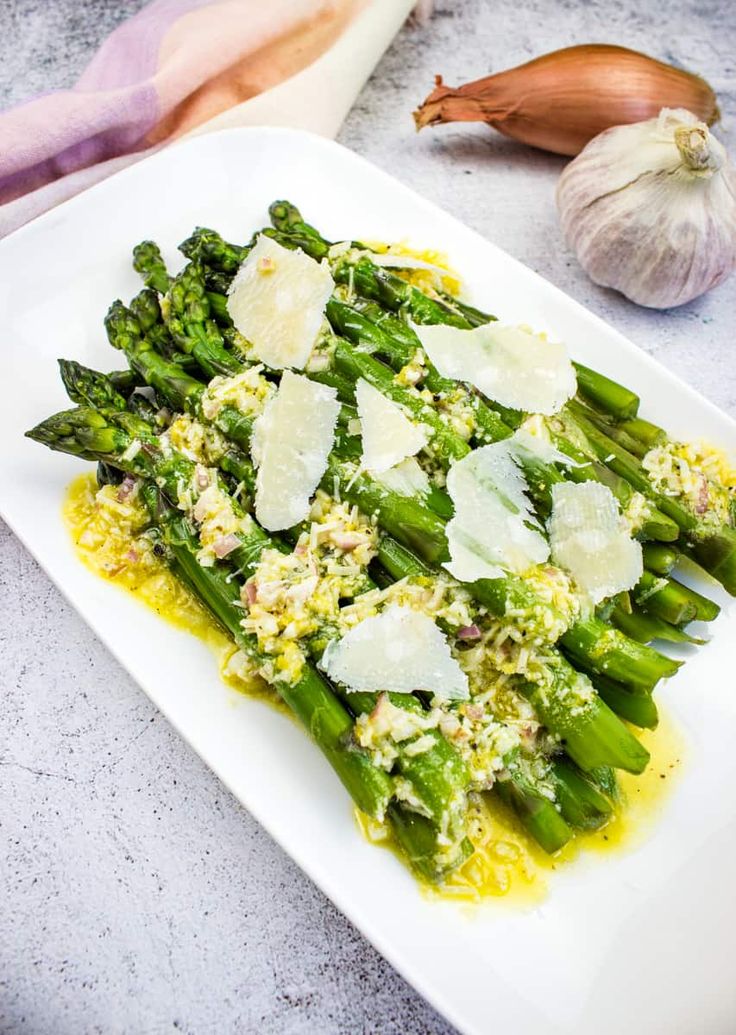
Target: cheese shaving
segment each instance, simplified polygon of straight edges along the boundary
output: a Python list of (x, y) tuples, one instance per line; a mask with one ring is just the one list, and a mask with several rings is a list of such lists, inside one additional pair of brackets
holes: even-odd
[(427, 444), (427, 437), (423, 429), (413, 424), (397, 405), (361, 377), (356, 384), (356, 401), (361, 424), (362, 446), (362, 466), (372, 473), (383, 473), (409, 457), (414, 455)]
[(469, 582), (482, 578), (501, 578), (506, 571), (521, 573), (533, 565), (543, 563), (549, 557), (549, 545), (536, 526), (536, 519), (527, 496), (527, 484), (514, 456), (514, 446), (509, 440), (474, 450), (451, 467), (447, 476), (447, 489), (454, 504), (455, 514), (447, 526), (447, 537), (451, 561), (444, 566), (458, 581)]
[(544, 337), (519, 327), (503, 326), (495, 321), (469, 330), (443, 325), (414, 325), (413, 328), (428, 356), (441, 375), (470, 383), (491, 399), (503, 405), (524, 411), (549, 415), (557, 413), (576, 392), (575, 372), (564, 345), (547, 341)]
[(428, 476), (415, 457), (410, 457), (386, 471), (379, 474), (376, 479), (386, 488), (403, 496), (427, 495), (430, 491), (430, 484)]
[(418, 690), (429, 693), (440, 699), (463, 700), (469, 697), (468, 680), (451, 653), (445, 637), (431, 618), (409, 607), (391, 605), (378, 615), (364, 619), (339, 640), (330, 641), (322, 660), (322, 666), (328, 677), (342, 683), (348, 691), (411, 693)]
[(311, 381), (305, 377), (285, 370), (276, 397), (268, 403), (262, 415), (256, 420), (251, 448), (253, 459), (257, 466), (255, 511), (259, 523), (270, 532), (291, 528), (308, 517), (311, 497), (326, 469), (340, 407), (335, 389)]
[(571, 574), (580, 588), (586, 592), (594, 603), (632, 588), (639, 580), (643, 572), (642, 545), (630, 537), (614, 496), (608, 487), (598, 482), (570, 483), (566, 482), (552, 486), (553, 507), (548, 524), (553, 561)]
[(326, 263), (320, 264), (300, 250), (290, 250), (268, 237), (261, 235), (236, 274), (229, 290), (227, 308), (235, 327), (251, 344), (258, 359), (274, 369), (294, 368), (303, 369), (317, 340), (324, 317), (325, 306), (334, 288), (334, 281)]

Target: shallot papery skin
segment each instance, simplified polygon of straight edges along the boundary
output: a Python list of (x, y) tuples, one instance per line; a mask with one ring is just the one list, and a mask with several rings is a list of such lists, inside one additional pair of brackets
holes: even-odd
[(508, 137), (542, 149), (564, 155), (577, 155), (590, 140), (612, 126), (638, 122), (656, 116), (662, 107), (685, 108), (710, 125), (720, 117), (714, 92), (703, 78), (626, 48), (604, 44), (589, 44), (558, 50), (511, 69), (477, 80), (454, 89), (445, 86), (440, 75), (433, 91), (414, 114), (417, 127), (462, 121), (483, 121)]

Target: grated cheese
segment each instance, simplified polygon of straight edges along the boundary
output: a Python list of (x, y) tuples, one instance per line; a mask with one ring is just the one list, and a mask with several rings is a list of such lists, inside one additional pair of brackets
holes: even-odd
[(201, 405), (203, 415), (209, 420), (214, 420), (224, 405), (233, 405), (242, 415), (256, 417), (261, 413), (269, 399), (273, 397), (275, 390), (273, 384), (264, 377), (262, 365), (254, 365), (233, 376), (217, 376), (210, 381), (202, 397)]
[(651, 449), (643, 458), (642, 465), (647, 472), (656, 491), (677, 499), (689, 508), (698, 519), (700, 532), (705, 534), (721, 525), (729, 523), (732, 498), (736, 490), (736, 472), (724, 453), (705, 442), (699, 441), (694, 443), (673, 442)]
[(178, 452), (195, 462), (208, 466), (216, 465), (227, 450), (227, 443), (224, 437), (214, 426), (204, 425), (187, 414), (180, 414), (160, 437)]
[(399, 748), (411, 756), (430, 749), (436, 743), (427, 731), (435, 729), (440, 721), (441, 713), (436, 707), (429, 712), (398, 707), (392, 703), (387, 694), (383, 693), (379, 697), (375, 707), (372, 712), (358, 716), (355, 726), (355, 737), (358, 744), (371, 753), (374, 764), (390, 772), (399, 754)]

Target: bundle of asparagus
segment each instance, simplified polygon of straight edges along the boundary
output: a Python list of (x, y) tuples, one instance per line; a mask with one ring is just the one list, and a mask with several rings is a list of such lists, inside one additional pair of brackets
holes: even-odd
[[(473, 854), (467, 821), (472, 795), (496, 794), (511, 806), (532, 838), (552, 854), (575, 835), (608, 822), (617, 803), (615, 770), (642, 773), (649, 755), (630, 728), (657, 725), (653, 690), (680, 665), (651, 646), (652, 641), (694, 643), (687, 623), (714, 620), (719, 606), (672, 577), (679, 558), (686, 554), (736, 594), (736, 556), (730, 478), (711, 453), (670, 441), (664, 431), (638, 416), (639, 399), (625, 387), (563, 357), (540, 378), (544, 389), (569, 368), (571, 389), (553, 405), (521, 406), (517, 380), (535, 379), (535, 371), (495, 369), (502, 391), (473, 371), (474, 349), (495, 360), (474, 330), (496, 326), (492, 317), (458, 299), (442, 270), (355, 242), (328, 242), (286, 201), (270, 206), (272, 224), (239, 247), (200, 227), (180, 246), (189, 263), (172, 278), (153, 241), (135, 247), (134, 263), (146, 286), (128, 305), (114, 301), (105, 320), (109, 342), (126, 357), (129, 369), (106, 375), (60, 360), (62, 379), (75, 408), (50, 416), (27, 434), (51, 448), (97, 462), (100, 486), (116, 485), (119, 504), (144, 510), (151, 546), (293, 711), (330, 763), (359, 809), (388, 827), (414, 869), (425, 879), (440, 882)], [(526, 332), (513, 332), (515, 353), (541, 348)], [(589, 502), (609, 521), (588, 528)], [(540, 353), (543, 366), (555, 352), (547, 342)]]

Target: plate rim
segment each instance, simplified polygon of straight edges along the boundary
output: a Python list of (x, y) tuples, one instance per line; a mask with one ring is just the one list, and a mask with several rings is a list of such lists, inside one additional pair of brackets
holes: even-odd
[[(0, 258), (10, 245), (74, 211), (76, 206), (84, 206), (92, 196), (96, 198), (122, 179), (134, 177), (153, 164), (169, 162), (172, 154), (183, 149), (206, 149), (209, 141), (223, 137), (258, 137), (264, 135), (289, 139), (306, 139), (326, 152), (344, 153), (368, 168), (394, 190), (399, 190), (428, 211), (437, 213), (477, 239), (486, 248), (491, 247), (506, 260), (535, 278), (575, 310), (636, 350), (637, 360), (666, 381), (676, 385), (698, 405), (729, 425), (736, 434), (736, 419), (662, 364), (615, 327), (537, 272), (457, 218), (345, 145), (305, 130), (265, 126), (261, 127), (232, 127), (181, 140), (117, 172), (33, 219), (0, 240)], [(91, 614), (92, 604), (85, 604), (83, 586), (70, 586), (55, 578), (38, 555), (26, 532), (7, 511), (4, 498), (0, 497), (0, 514), (31, 556), (105, 647), (187, 744), (190, 749), (195, 751), (234, 797), (256, 820), (320, 890), (359, 930), (373, 946), (428, 1003), (461, 1032), (471, 1031), (449, 997), (434, 987), (416, 970), (409, 954), (393, 947), (393, 942), (374, 927), (369, 917), (361, 916), (360, 922), (353, 920), (350, 896), (331, 886), (329, 869), (302, 859), (284, 846), (282, 835), (273, 833), (266, 811), (248, 801), (232, 790), (228, 781), (221, 773), (217, 760), (208, 749), (195, 748), (170, 711), (155, 700), (146, 682), (132, 673), (127, 662), (97, 627)]]

